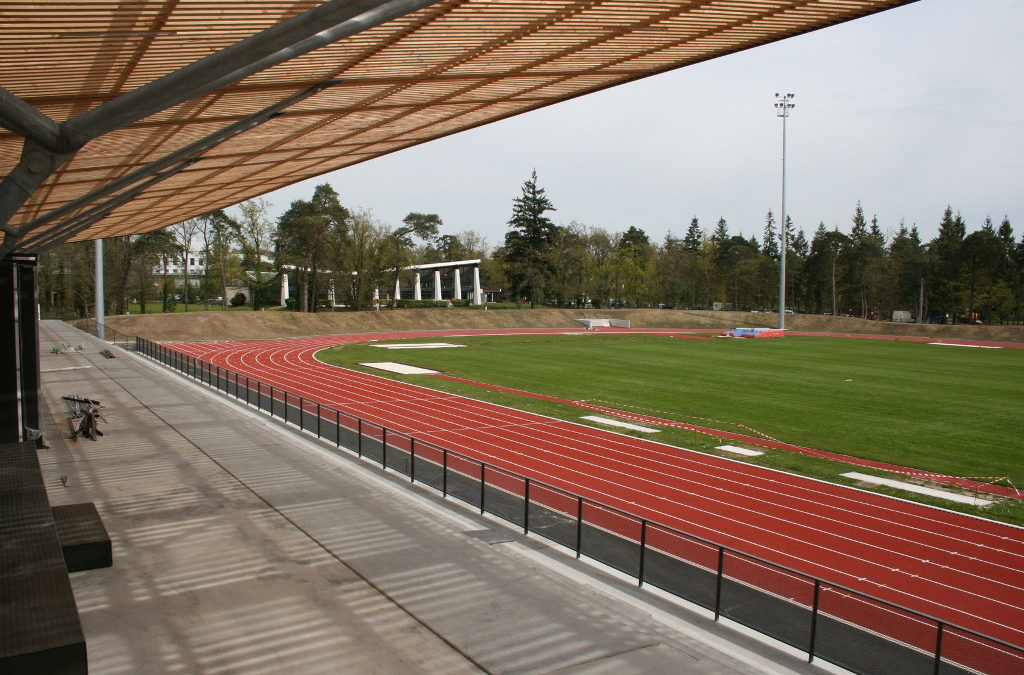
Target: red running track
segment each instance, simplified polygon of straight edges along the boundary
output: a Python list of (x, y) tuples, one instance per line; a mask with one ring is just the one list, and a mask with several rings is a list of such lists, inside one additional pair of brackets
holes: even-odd
[[(183, 343), (168, 346), (309, 399), (642, 517), (1019, 646), (1024, 645), (1024, 529), (881, 496), (525, 412), (320, 363), (314, 357), (316, 351), (341, 344), (386, 339), (496, 333), (464, 330), (330, 336), (258, 341)], [(524, 330), (518, 333), (567, 332)]]

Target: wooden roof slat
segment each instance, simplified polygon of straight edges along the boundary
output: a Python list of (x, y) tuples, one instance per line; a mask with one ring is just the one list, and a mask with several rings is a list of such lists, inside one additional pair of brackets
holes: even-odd
[[(208, 151), (205, 157), (78, 235), (79, 239), (153, 229), (305, 179), (439, 137), (624, 82), (905, 4), (910, 0), (446, 0), (250, 76), (226, 88), (160, 112), (88, 144), (47, 181), (16, 214), (10, 224), (20, 225), (112, 180), (319, 82), (337, 79), (340, 83), (300, 102), (277, 117)], [(113, 0), (6, 2), (0, 8), (0, 85), (60, 123), (320, 3), (315, 0), (135, 0), (127, 3)], [(5, 176), (18, 161), (22, 139), (0, 128), (0, 173)]]

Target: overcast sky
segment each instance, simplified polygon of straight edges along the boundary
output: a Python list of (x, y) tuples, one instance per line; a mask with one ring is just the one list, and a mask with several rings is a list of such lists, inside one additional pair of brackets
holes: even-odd
[(1007, 215), (1019, 239), (1024, 229), (1024, 1), (1020, 0), (922, 0), (914, 4), (580, 98), (363, 163), (265, 195), (275, 218), (295, 199), (309, 199), (316, 184), (327, 181), (338, 191), (345, 207), (370, 209), (392, 227), (411, 211), (439, 214), (446, 234), (477, 230), (492, 247), (502, 244), (513, 201), (533, 169), (558, 211), (548, 215), (560, 226), (574, 221), (620, 232), (637, 225), (658, 243), (670, 232), (681, 237), (695, 215), (708, 233), (723, 216), (731, 234), (761, 237), (766, 211), (780, 212), (782, 124), (773, 107), (775, 91), (794, 93), (796, 106), (787, 123), (787, 212), (809, 239), (820, 221), (847, 231), (858, 199), (869, 219), (876, 214), (884, 232), (894, 232), (901, 221), (918, 227), (924, 240), (932, 239), (947, 203), (962, 214), (971, 232), (989, 215), (997, 225)]

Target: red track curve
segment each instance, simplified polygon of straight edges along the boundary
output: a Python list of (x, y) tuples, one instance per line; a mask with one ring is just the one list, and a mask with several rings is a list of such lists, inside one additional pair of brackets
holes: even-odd
[[(313, 356), (319, 350), (341, 344), (383, 339), (495, 334), (491, 331), (446, 331), (345, 335), (259, 341), (179, 343), (169, 346), (298, 395), (654, 521), (1014, 644), (1024, 646), (1024, 529), (693, 452), (319, 363)], [(516, 333), (567, 332), (523, 330)]]

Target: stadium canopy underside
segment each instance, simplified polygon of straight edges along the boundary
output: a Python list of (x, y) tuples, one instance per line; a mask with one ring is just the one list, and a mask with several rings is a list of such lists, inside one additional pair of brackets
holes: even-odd
[(154, 0), (69, 2), (4, 0), (0, 8), (0, 219), (0, 257), (38, 253), (64, 241), (101, 238), (153, 230), (307, 179), (414, 145), (619, 84), (832, 25), (904, 4), (909, 0), (732, 0), (700, 1), (418, 0), (306, 2), (283, 0)]

